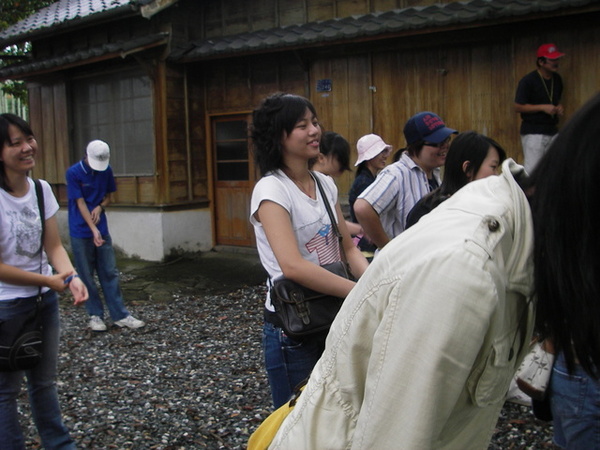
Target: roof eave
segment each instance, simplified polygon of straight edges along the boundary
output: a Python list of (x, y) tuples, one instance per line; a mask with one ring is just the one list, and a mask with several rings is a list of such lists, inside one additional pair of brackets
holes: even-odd
[[(77, 59), (76, 55), (72, 57), (72, 61), (65, 64), (56, 64), (52, 61), (37, 62), (41, 67), (32, 70), (19, 68), (17, 73), (10, 73), (13, 67), (0, 68), (0, 81), (11, 80), (23, 80), (28, 79), (42, 75), (72, 68), (96, 63), (107, 60), (118, 58), (124, 59), (129, 56), (148, 50), (168, 45), (169, 37), (169, 33), (163, 32), (150, 37), (150, 41), (139, 45), (130, 45), (131, 43), (124, 42), (116, 45), (120, 48), (113, 51), (108, 51), (97, 56), (89, 57), (84, 57)], [(92, 53), (100, 52), (95, 50)]]
[(488, 28), (501, 25), (543, 20), (553, 18), (584, 14), (590, 12), (598, 12), (600, 7), (597, 3), (580, 7), (563, 8), (548, 11), (523, 14), (516, 14), (483, 21), (478, 20), (468, 21), (457, 21), (447, 25), (415, 27), (398, 31), (384, 31), (372, 34), (365, 34), (351, 38), (337, 37), (330, 39), (325, 39), (271, 46), (263, 45), (255, 49), (228, 49), (224, 51), (213, 51), (204, 55), (191, 55), (197, 47), (191, 47), (180, 52), (174, 51), (168, 59), (175, 63), (186, 63), (201, 62), (236, 57), (240, 57), (316, 48), (356, 43), (374, 42), (399, 38), (439, 33)]
[(87, 25), (87, 24), (102, 21), (110, 20), (114, 18), (122, 19), (131, 16), (140, 15), (139, 6), (130, 3), (109, 10), (100, 12), (83, 17), (80, 17), (48, 27), (40, 28), (27, 33), (23, 33), (0, 41), (0, 49), (6, 47), (24, 42), (31, 41), (35, 39), (40, 39), (53, 34), (64, 31)]

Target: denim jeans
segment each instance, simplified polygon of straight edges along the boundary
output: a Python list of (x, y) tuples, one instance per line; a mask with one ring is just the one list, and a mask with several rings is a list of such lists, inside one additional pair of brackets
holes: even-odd
[(584, 372), (581, 366), (577, 365), (573, 374), (569, 376), (564, 359), (561, 353), (555, 362), (552, 374), (551, 383), (551, 404), (553, 417), (554, 441), (559, 447), (571, 450), (579, 450), (600, 449), (600, 381), (594, 379)]
[[(23, 434), (18, 421), (17, 404), (17, 399), (21, 389), (23, 376), (26, 376), (29, 399), (33, 418), (42, 441), (43, 447), (48, 450), (59, 449), (76, 449), (66, 427), (62, 422), (56, 385), (57, 367), (60, 327), (57, 294), (53, 291), (49, 291), (43, 295), (42, 311), (43, 331), (42, 361), (34, 368), (26, 371), (6, 372), (0, 372), (0, 447), (4, 450), (20, 450), (25, 449)], [(35, 298), (29, 298), (4, 301), (0, 301), (0, 319), (5, 320), (20, 314), (24, 314), (35, 307)]]
[(282, 329), (266, 321), (263, 327), (263, 347), (266, 369), (271, 390), (273, 402), (275, 409), (289, 401), (296, 387), (308, 377), (324, 350), (325, 334), (300, 342), (293, 340), (284, 333)]
[(94, 271), (98, 276), (105, 302), (112, 320), (117, 322), (130, 314), (125, 306), (120, 286), (119, 273), (116, 264), (116, 260), (110, 234), (102, 237), (106, 241), (101, 247), (94, 246), (93, 238), (79, 238), (71, 237), (71, 245), (77, 271), (89, 291), (89, 297), (85, 304), (88, 314), (104, 318), (104, 310), (99, 291), (94, 279)]

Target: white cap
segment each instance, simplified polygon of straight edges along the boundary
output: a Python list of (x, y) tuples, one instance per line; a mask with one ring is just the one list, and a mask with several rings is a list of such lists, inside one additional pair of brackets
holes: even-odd
[(392, 149), (392, 146), (385, 143), (381, 137), (375, 134), (369, 134), (360, 138), (357, 143), (358, 158), (354, 166), (357, 166), (364, 161), (367, 161), (372, 159), (378, 155), (383, 151), (387, 150), (389, 155)]
[(87, 156), (87, 162), (91, 168), (97, 171), (105, 171), (109, 165), (110, 153), (110, 149), (107, 143), (101, 140), (94, 140), (89, 143), (86, 150)]

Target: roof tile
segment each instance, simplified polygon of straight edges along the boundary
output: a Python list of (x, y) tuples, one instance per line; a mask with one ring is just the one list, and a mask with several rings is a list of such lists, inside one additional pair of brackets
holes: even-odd
[[(311, 23), (243, 33), (237, 35), (213, 38), (192, 42), (176, 49), (170, 55), (170, 60), (183, 62), (202, 59), (221, 54), (241, 53), (271, 49), (314, 45), (323, 42), (370, 37), (409, 30), (450, 26), (456, 24), (465, 24), (549, 11), (584, 6), (599, 0), (472, 0), (467, 1), (412, 7)], [(125, 10), (130, 11), (153, 0), (59, 0), (0, 33), (0, 45), (9, 41), (25, 40), (30, 36), (48, 31), (91, 16), (112, 13), (116, 16)], [(24, 73), (24, 67), (32, 68), (34, 64), (49, 64), (52, 68), (68, 62), (80, 61), (93, 54), (102, 54), (138, 44), (134, 41), (116, 43), (116, 50), (110, 50), (106, 47), (95, 47), (82, 52), (89, 56), (78, 53), (55, 58), (42, 62), (19, 64), (0, 69), (0, 78), (7, 73), (19, 74)]]
[(380, 35), (407, 30), (439, 27), (478, 22), (536, 13), (540, 11), (554, 11), (564, 8), (584, 6), (599, 0), (472, 0), (463, 2), (456, 2), (409, 8), (359, 15), (300, 25), (277, 28), (227, 37), (214, 38), (193, 42), (186, 46), (175, 49), (170, 56), (171, 60), (184, 62), (206, 58), (221, 53), (256, 51), (262, 49), (283, 48), (291, 46), (308, 46), (321, 42)]
[(92, 47), (67, 54), (42, 60), (11, 65), (0, 69), (0, 78), (9, 78), (44, 69), (50, 69), (68, 64), (71, 64), (91, 58), (118, 52), (126, 52), (141, 47), (150, 46), (153, 44), (160, 45), (166, 38), (169, 33), (158, 33), (139, 37), (126, 41), (112, 42)]
[(57, 27), (78, 19), (85, 18), (94, 14), (107, 12), (122, 7), (129, 5), (133, 6), (139, 4), (141, 0), (60, 0), (38, 11), (21, 21), (0, 32), (0, 45), (4, 41), (9, 41), (17, 37), (34, 34), (41, 31), (46, 28)]

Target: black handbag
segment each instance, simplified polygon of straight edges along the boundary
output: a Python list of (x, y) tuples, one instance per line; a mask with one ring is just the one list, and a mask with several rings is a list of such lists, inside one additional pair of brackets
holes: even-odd
[[(40, 286), (37, 297), (27, 301), (35, 301), (35, 308), (28, 313), (0, 322), (0, 371), (15, 371), (33, 369), (42, 359), (42, 333), (41, 308), (42, 295)], [(42, 188), (39, 181), (34, 179), (42, 226), (40, 253), (40, 258), (43, 259), (43, 242), (45, 226), (44, 201)], [(40, 261), (40, 273), (42, 266)]]
[[(278, 323), (289, 337), (301, 341), (307, 337), (321, 333), (327, 332), (340, 309), (345, 299), (317, 292), (284, 277), (281, 277), (273, 281), (270, 292), (271, 297)], [(342, 236), (338, 229), (336, 221), (324, 191), (317, 177), (313, 176), (321, 194), (334, 231), (338, 239), (342, 256), (343, 255)], [(344, 256), (341, 261), (320, 266), (333, 273), (350, 279)]]

